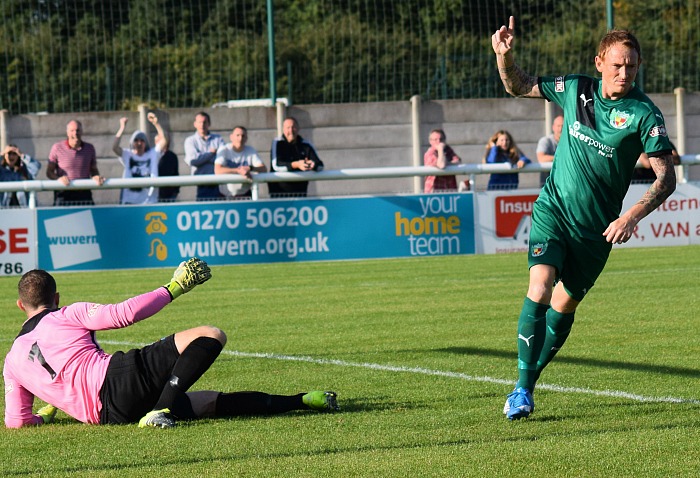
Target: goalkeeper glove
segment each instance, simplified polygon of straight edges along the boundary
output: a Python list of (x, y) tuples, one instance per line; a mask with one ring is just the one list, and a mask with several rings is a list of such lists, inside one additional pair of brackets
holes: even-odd
[(37, 415), (43, 419), (44, 424), (48, 424), (53, 422), (57, 410), (54, 406), (49, 404), (43, 407), (38, 410)]
[(175, 271), (172, 280), (165, 286), (169, 291), (173, 299), (191, 290), (197, 285), (204, 283), (211, 278), (211, 272), (209, 267), (206, 262), (198, 258), (194, 257), (186, 261), (181, 263)]

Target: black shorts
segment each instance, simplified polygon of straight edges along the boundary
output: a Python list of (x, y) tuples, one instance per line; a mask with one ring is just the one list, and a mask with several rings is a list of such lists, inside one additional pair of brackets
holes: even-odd
[(153, 408), (157, 402), (165, 385), (170, 378), (175, 364), (180, 355), (174, 341), (173, 334), (141, 349), (133, 349), (127, 352), (116, 352), (111, 359), (100, 394), (102, 405), (100, 420), (100, 424), (112, 424), (135, 423)]

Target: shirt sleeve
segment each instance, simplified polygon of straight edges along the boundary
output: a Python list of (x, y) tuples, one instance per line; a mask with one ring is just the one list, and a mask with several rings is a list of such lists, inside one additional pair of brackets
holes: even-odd
[(424, 160), (424, 166), (436, 166), (437, 162), (437, 154), (435, 154), (435, 150), (431, 147), (432, 148), (428, 149), (424, 155), (423, 162)]
[(448, 163), (454, 163), (454, 164), (458, 163), (462, 160), (461, 159), (449, 145), (446, 145), (444, 153), (446, 157)]
[(225, 146), (220, 146), (217, 150), (216, 157), (214, 163), (223, 166), (226, 164), (226, 160), (225, 153), (226, 149)]
[(308, 149), (307, 153), (309, 158), (315, 162), (314, 171), (322, 171), (324, 168), (324, 164), (318, 155), (314, 147), (310, 142), (306, 142)]
[(486, 158), (486, 163), (490, 164), (494, 164), (497, 162), (498, 152), (498, 147), (493, 145), (490, 149)]
[(164, 286), (155, 290), (126, 300), (116, 304), (100, 304), (81, 302), (67, 306), (64, 310), (65, 315), (77, 321), (85, 328), (92, 331), (123, 328), (154, 315), (171, 302), (171, 295)]
[(563, 105), (568, 91), (570, 91), (573, 87), (575, 92), (577, 75), (567, 75), (554, 77), (548, 76), (538, 77), (538, 86), (543, 97), (547, 100), (557, 104), (563, 108)]
[(277, 172), (285, 172), (291, 170), (291, 163), (284, 153), (280, 154), (282, 147), (283, 142), (281, 138), (274, 138), (271, 149), (271, 167), (272, 171)]
[(663, 115), (657, 107), (653, 106), (650, 113), (644, 116), (640, 121), (640, 137), (642, 141), (644, 152), (653, 157), (666, 153), (671, 153), (673, 148), (669, 140)]
[[(192, 167), (199, 167), (215, 159), (216, 153), (212, 153), (207, 150), (203, 151), (199, 151), (196, 144), (197, 140), (195, 135), (188, 137), (185, 141), (185, 162)], [(218, 143), (214, 145), (218, 148)]]
[(48, 161), (53, 163), (57, 163), (58, 161), (58, 155), (56, 150), (57, 148), (57, 144), (53, 144), (51, 148), (48, 157)]
[(37, 415), (32, 414), (32, 410), (34, 399), (34, 395), (24, 388), (15, 380), (13, 375), (5, 368), (3, 373), (5, 385), (5, 426), (8, 428), (19, 428), (26, 425), (36, 425), (43, 424), (43, 419)]

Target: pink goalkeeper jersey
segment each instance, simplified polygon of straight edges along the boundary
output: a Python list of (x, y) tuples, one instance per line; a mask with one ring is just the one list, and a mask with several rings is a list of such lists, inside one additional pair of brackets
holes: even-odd
[(5, 425), (9, 428), (17, 428), (25, 425), (42, 423), (42, 419), (31, 412), (35, 396), (84, 423), (99, 424), (102, 405), (99, 395), (111, 357), (100, 348), (94, 337), (94, 331), (123, 328), (157, 313), (172, 300), (167, 288), (161, 287), (154, 291), (131, 298), (121, 303), (104, 305), (82, 302), (73, 304), (54, 311), (40, 313), (26, 321), (6, 357), (3, 372), (5, 383)]

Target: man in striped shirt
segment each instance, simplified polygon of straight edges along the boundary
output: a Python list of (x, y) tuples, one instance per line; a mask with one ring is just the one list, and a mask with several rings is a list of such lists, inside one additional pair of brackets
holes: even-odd
[[(74, 179), (93, 179), (97, 185), (102, 185), (104, 181), (97, 167), (95, 148), (92, 144), (82, 141), (82, 124), (76, 120), (72, 120), (67, 124), (66, 131), (67, 139), (53, 145), (49, 154), (47, 172), (47, 178), (57, 180), (67, 187)], [(54, 206), (77, 205), (93, 205), (92, 190), (58, 190), (54, 192)]]

